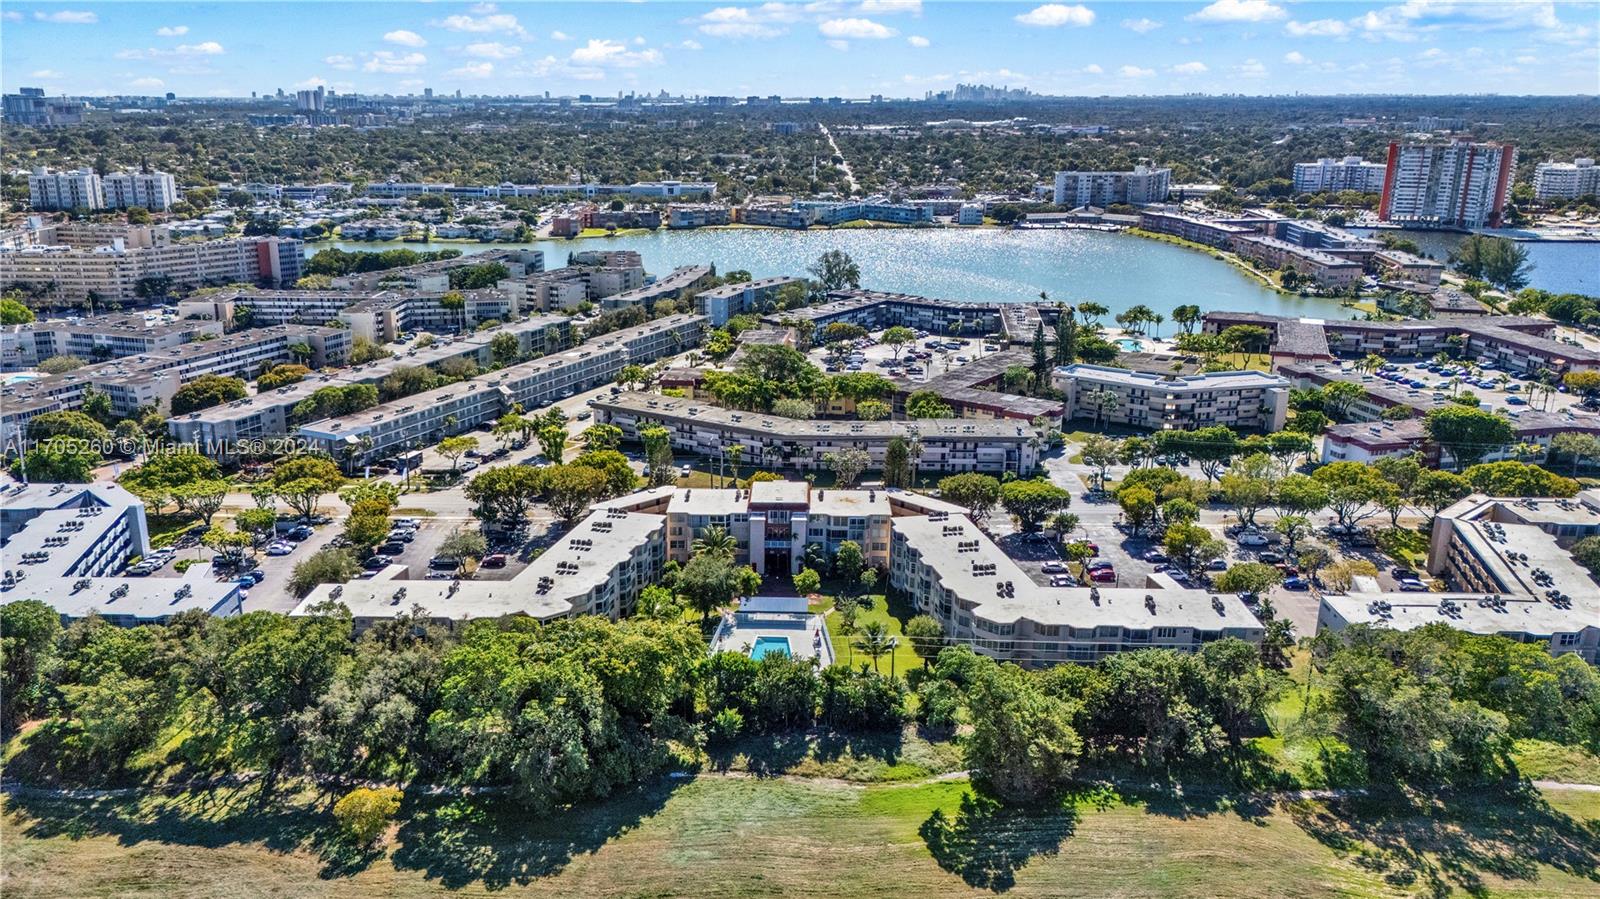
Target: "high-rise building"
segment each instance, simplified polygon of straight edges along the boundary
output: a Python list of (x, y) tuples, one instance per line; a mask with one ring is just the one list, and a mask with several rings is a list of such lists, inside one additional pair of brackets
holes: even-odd
[(98, 174), (87, 168), (69, 172), (54, 172), (41, 167), (35, 169), (29, 177), (30, 206), (35, 210), (80, 209), (97, 210), (107, 208), (102, 180)]
[(297, 103), (297, 109), (302, 112), (323, 112), (326, 107), (326, 90), (320, 85), (313, 90), (299, 90), (296, 95)]
[(1367, 193), (1378, 193), (1382, 191), (1386, 167), (1383, 163), (1366, 162), (1359, 156), (1349, 156), (1342, 159), (1322, 158), (1314, 162), (1297, 163), (1294, 168), (1293, 186), (1296, 193), (1318, 193), (1350, 190)]
[(1600, 169), (1592, 158), (1578, 158), (1573, 163), (1545, 162), (1537, 165), (1534, 188), (1536, 198), (1541, 200), (1552, 199), (1573, 199), (1584, 196), (1600, 195)]
[(1170, 188), (1171, 168), (1154, 168), (1141, 164), (1130, 172), (1092, 172), (1072, 171), (1056, 172), (1053, 202), (1058, 206), (1080, 207), (1085, 206), (1105, 207), (1114, 204), (1145, 205), (1165, 201)]
[(48, 127), (82, 123), (85, 104), (81, 101), (62, 98), (48, 99), (43, 89), (24, 87), (15, 94), (7, 94), (3, 96), (4, 123)]
[(173, 175), (162, 172), (119, 172), (109, 174), (102, 180), (106, 205), (112, 208), (142, 207), (154, 211), (166, 211), (178, 202), (178, 193)]
[(1390, 144), (1379, 214), (1381, 221), (1449, 226), (1472, 229), (1500, 225), (1509, 193), (1516, 157), (1514, 145), (1455, 141), (1448, 144)]

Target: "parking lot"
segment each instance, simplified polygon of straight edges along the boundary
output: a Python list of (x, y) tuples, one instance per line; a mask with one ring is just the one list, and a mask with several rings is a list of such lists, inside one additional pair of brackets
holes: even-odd
[[(1377, 377), (1441, 401), (1447, 400), (1455, 392), (1469, 392), (1480, 400), (1480, 410), (1516, 413), (1529, 409), (1531, 403), (1529, 387), (1531, 377), (1480, 365), (1473, 374), (1459, 364), (1438, 365), (1425, 360), (1411, 363), (1390, 363), (1378, 371)], [(1537, 401), (1538, 408), (1557, 413), (1568, 410), (1581, 415), (1584, 410), (1573, 408), (1580, 400), (1561, 386), (1547, 401), (1542, 394)], [(1343, 368), (1350, 369), (1354, 364), (1347, 363)]]
[(914, 382), (921, 382), (957, 369), (976, 359), (1002, 349), (998, 344), (988, 343), (976, 337), (956, 338), (932, 335), (919, 331), (917, 341), (902, 346), (897, 356), (894, 348), (878, 342), (884, 332), (878, 331), (851, 343), (851, 350), (841, 360), (826, 346), (816, 346), (807, 354), (810, 361), (832, 374), (861, 371), (870, 372)]

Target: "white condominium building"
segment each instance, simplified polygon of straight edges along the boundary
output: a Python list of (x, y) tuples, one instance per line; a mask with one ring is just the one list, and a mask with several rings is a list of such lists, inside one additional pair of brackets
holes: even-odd
[(1536, 169), (1534, 188), (1536, 198), (1541, 200), (1558, 199), (1574, 199), (1578, 197), (1600, 195), (1600, 167), (1596, 167), (1593, 158), (1578, 158), (1573, 163), (1547, 162), (1539, 164)]
[(1354, 191), (1366, 193), (1380, 193), (1383, 188), (1386, 166), (1382, 163), (1364, 161), (1361, 156), (1348, 156), (1341, 159), (1321, 158), (1314, 162), (1297, 163), (1294, 167), (1293, 184), (1296, 193), (1317, 193), (1347, 191)]
[(39, 210), (64, 210), (77, 209), (98, 210), (106, 208), (106, 200), (101, 177), (91, 169), (82, 169), (69, 172), (53, 172), (44, 168), (35, 168), (28, 179), (31, 208)]
[(1105, 207), (1114, 204), (1145, 205), (1165, 201), (1170, 189), (1171, 168), (1155, 168), (1140, 164), (1133, 171), (1109, 172), (1062, 171), (1056, 173), (1053, 203), (1058, 206), (1076, 207), (1087, 206)]
[(1516, 161), (1516, 149), (1510, 144), (1476, 143), (1457, 141), (1446, 144), (1390, 144), (1379, 217), (1381, 221), (1423, 224), (1473, 229), (1499, 226), (1508, 198)]
[(1286, 419), (1290, 383), (1286, 378), (1262, 372), (1246, 371), (1174, 376), (1076, 363), (1054, 369), (1053, 385), (1066, 397), (1066, 418), (1084, 419), (1156, 430), (1189, 430), (1215, 425), (1268, 432), (1281, 430)]
[(179, 196), (175, 180), (172, 175), (162, 172), (130, 172), (111, 173), (102, 179), (106, 204), (112, 208), (142, 207), (154, 211), (166, 211), (178, 202)]
[(234, 283), (292, 284), (302, 273), (303, 245), (299, 240), (273, 237), (250, 237), (246, 238), (164, 243), (148, 247), (127, 247), (124, 243), (88, 248), (55, 245), (0, 251), (0, 286), (30, 285), (55, 298), (78, 299), (94, 296), (103, 301), (130, 302), (172, 287), (196, 287)]

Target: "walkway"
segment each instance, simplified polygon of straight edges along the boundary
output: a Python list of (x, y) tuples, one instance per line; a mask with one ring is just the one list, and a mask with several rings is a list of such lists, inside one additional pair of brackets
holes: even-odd
[(848, 185), (852, 195), (860, 188), (849, 162), (845, 158), (832, 134), (826, 126), (819, 123), (819, 128), (830, 144), (833, 154), (842, 161), (838, 164), (845, 174)]

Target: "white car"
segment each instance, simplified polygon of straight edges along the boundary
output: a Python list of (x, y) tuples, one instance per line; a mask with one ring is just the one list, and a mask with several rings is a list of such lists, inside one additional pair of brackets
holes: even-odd
[(1268, 545), (1270, 541), (1265, 537), (1257, 533), (1246, 533), (1239, 536), (1237, 541), (1241, 546), (1254, 547), (1264, 546)]
[(267, 555), (272, 556), (281, 556), (291, 554), (294, 548), (294, 544), (280, 542), (276, 542), (268, 546), (267, 551)]

